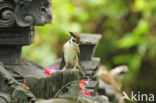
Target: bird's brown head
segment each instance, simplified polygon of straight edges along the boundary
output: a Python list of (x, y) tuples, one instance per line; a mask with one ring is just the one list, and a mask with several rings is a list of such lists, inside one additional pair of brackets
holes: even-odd
[(79, 33), (75, 32), (70, 32), (71, 36), (77, 40), (75, 41), (74, 40), (73, 38), (73, 42), (75, 42), (78, 44), (80, 43), (80, 37)]

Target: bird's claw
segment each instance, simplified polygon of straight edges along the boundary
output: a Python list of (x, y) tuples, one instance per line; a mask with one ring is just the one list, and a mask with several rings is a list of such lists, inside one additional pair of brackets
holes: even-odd
[(74, 73), (76, 69), (74, 67), (72, 70), (71, 68), (71, 74), (73, 71)]
[(64, 67), (61, 71), (65, 71), (67, 68)]

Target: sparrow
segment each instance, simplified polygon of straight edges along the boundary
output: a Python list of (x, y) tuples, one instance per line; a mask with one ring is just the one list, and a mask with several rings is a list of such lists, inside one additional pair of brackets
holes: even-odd
[[(124, 75), (128, 72), (128, 67), (125, 65), (121, 65), (116, 67), (109, 71), (108, 70), (105, 66), (101, 65), (102, 66), (99, 66), (96, 76), (99, 82), (99, 88), (102, 89), (106, 88), (108, 84), (109, 85), (110, 85), (114, 87), (115, 89), (114, 93), (115, 93), (116, 96), (115, 97), (118, 102), (119, 103), (124, 103), (124, 100), (120, 99), (122, 98), (121, 87), (122, 89), (122, 83)], [(112, 92), (113, 91), (108, 91), (108, 89), (106, 95)]]
[(127, 66), (125, 65), (121, 65), (116, 67), (110, 71), (110, 74), (115, 81), (121, 91), (122, 86), (122, 82), (125, 75), (125, 73), (126, 75), (128, 71), (129, 71)]
[(79, 50), (80, 37), (79, 33), (75, 32), (70, 32), (71, 37), (70, 40), (69, 40), (65, 43), (63, 47), (64, 55), (65, 65), (62, 70), (62, 71), (66, 70), (69, 64), (75, 67), (72, 68), (74, 69), (71, 69), (71, 72), (75, 71), (77, 67), (78, 67), (83, 76), (85, 76), (85, 75), (82, 70), (79, 64), (80, 48)]
[(96, 76), (99, 82), (99, 86), (100, 88), (104, 88), (105, 86), (105, 85), (109, 84), (107, 85), (112, 85), (118, 92), (119, 90), (119, 88), (117, 84), (108, 70), (105, 66), (101, 65), (102, 66), (99, 66)]
[(103, 82), (104, 83), (109, 84), (113, 86), (114, 86), (114, 88), (118, 91), (120, 91), (122, 86), (122, 83), (124, 75), (128, 72), (128, 67), (125, 65), (121, 65), (116, 67), (109, 71), (108, 70), (105, 66), (101, 65), (102, 66), (99, 66), (96, 76), (98, 79), (98, 80)]

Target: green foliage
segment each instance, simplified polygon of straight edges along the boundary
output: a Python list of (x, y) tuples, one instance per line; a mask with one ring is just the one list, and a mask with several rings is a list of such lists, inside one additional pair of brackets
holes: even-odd
[(131, 81), (139, 72), (143, 65), (142, 63), (148, 59), (153, 59), (156, 55), (156, 35), (155, 37), (156, 31), (156, 23), (155, 25), (156, 19), (156, 2), (153, 0), (52, 0), (53, 4), (52, 8), (53, 14), (53, 20), (52, 24), (48, 24), (43, 27), (35, 27), (36, 31), (35, 39), (35, 43), (28, 47), (24, 47), (23, 52), (23, 56), (32, 59), (36, 61), (44, 66), (46, 66), (55, 61), (57, 58), (62, 56), (62, 45), (68, 40), (69, 36), (68, 31), (74, 31), (86, 33), (102, 33), (103, 37), (98, 47), (95, 55), (100, 57), (102, 62), (101, 63), (108, 66), (110, 68), (120, 64), (127, 64), (131, 70), (127, 76), (126, 81)]

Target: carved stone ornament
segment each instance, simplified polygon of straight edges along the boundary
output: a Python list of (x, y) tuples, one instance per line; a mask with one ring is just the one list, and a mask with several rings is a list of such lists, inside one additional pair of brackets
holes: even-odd
[(50, 4), (51, 4), (50, 0), (0, 0), (0, 27), (12, 27), (16, 25), (17, 25), (21, 27), (34, 26), (38, 26), (46, 24), (51, 22), (51, 12), (49, 8)]
[(15, 23), (14, 11), (15, 7), (14, 1), (8, 0), (0, 0), (0, 27), (10, 27), (14, 25)]
[[(22, 46), (31, 44), (33, 42), (34, 32), (33, 26), (41, 26), (47, 23), (51, 22), (51, 13), (49, 8), (52, 0), (0, 0), (0, 103), (93, 103), (98, 100), (104, 101), (104, 98), (100, 99), (95, 97), (90, 97), (89, 99), (80, 96), (79, 81), (80, 80), (79, 71), (72, 72), (72, 74), (70, 70), (63, 71), (59, 70), (53, 73), (49, 76), (45, 75), (45, 69), (36, 63), (27, 59), (21, 58), (21, 54)], [(94, 47), (96, 47), (96, 44), (100, 37), (93, 36), (87, 40), (84, 38), (89, 36), (82, 37), (86, 40), (79, 45), (82, 52), (81, 57), (84, 63), (84, 68), (90, 72), (85, 72), (88, 77), (92, 74), (97, 67), (100, 62), (100, 59), (95, 59), (91, 58)], [(87, 88), (88, 91), (93, 91), (92, 94), (96, 94), (96, 87), (98, 83), (92, 80)], [(107, 102), (96, 102), (97, 103), (110, 103), (106, 101)], [(89, 42), (93, 39), (94, 37), (94, 42)], [(89, 53), (86, 57), (85, 53)], [(83, 48), (89, 47), (90, 48), (84, 49)]]

